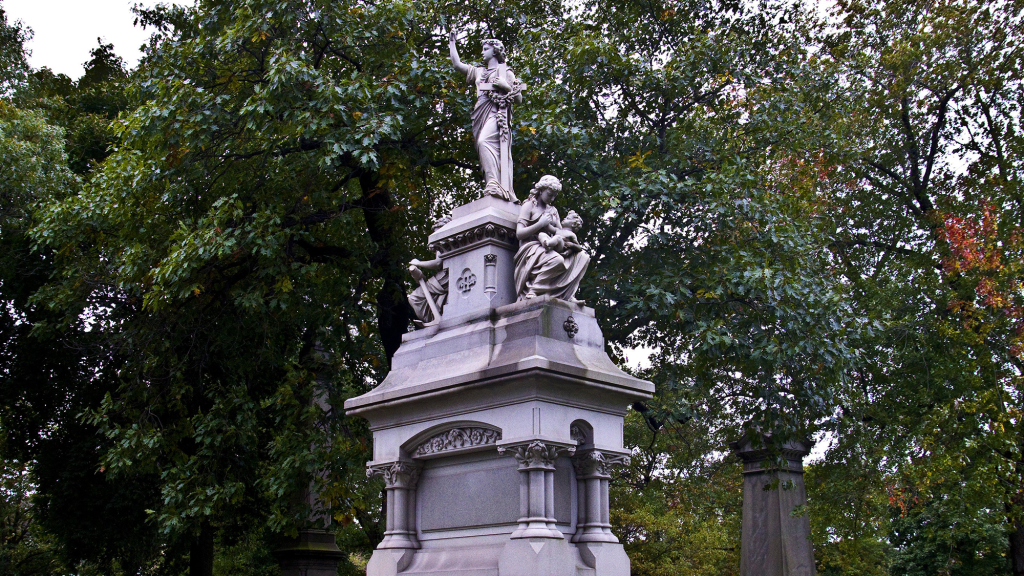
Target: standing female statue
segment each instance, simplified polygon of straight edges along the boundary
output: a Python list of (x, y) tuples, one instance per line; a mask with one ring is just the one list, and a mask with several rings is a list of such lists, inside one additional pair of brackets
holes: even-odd
[(500, 40), (488, 39), (482, 41), (482, 52), (483, 66), (471, 66), (461, 62), (456, 45), (456, 34), (453, 30), (450, 34), (450, 56), (455, 70), (465, 75), (468, 83), (476, 87), (477, 99), (472, 115), (472, 130), (485, 182), (484, 194), (494, 195), (513, 202), (518, 201), (512, 190), (512, 162), (511, 155), (512, 133), (510, 127), (513, 103), (521, 103), (523, 87), (505, 63), (505, 48)]
[(575, 303), (582, 303), (575, 299), (575, 294), (590, 262), (590, 257), (577, 242), (574, 232), (582, 226), (582, 220), (573, 210), (561, 222), (557, 209), (551, 204), (561, 190), (561, 183), (555, 176), (545, 175), (537, 183), (531, 191), (528, 199), (522, 204), (517, 225), (517, 236), (521, 244), (514, 258), (515, 266), (514, 277), (519, 300), (548, 295)]

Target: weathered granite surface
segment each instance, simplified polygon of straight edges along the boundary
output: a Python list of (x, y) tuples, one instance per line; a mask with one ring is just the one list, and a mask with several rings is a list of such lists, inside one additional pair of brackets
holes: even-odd
[(755, 445), (747, 436), (730, 446), (743, 461), (744, 469), (740, 576), (814, 576), (816, 572), (810, 533), (809, 519), (806, 513), (793, 515), (794, 510), (806, 505), (806, 495), (803, 474), (802, 460), (809, 452), (810, 442), (790, 442), (783, 447), (781, 455), (786, 465), (777, 468), (768, 451)]
[[(623, 420), (629, 403), (653, 396), (653, 385), (620, 371), (605, 354), (604, 340), (592, 309), (547, 296), (516, 302), (512, 263), (517, 244), (515, 237), (516, 205), (490, 195), (453, 211), (452, 220), (429, 238), (450, 272), (449, 297), (438, 324), (406, 334), (385, 380), (371, 392), (345, 402), (347, 413), (368, 419), (374, 438), (373, 457), (367, 473), (384, 477), (387, 494), (387, 529), (367, 568), (369, 576), (402, 575), (516, 576), (563, 575), (628, 576), (630, 564), (608, 521), (608, 483), (612, 467), (629, 461), (623, 442)], [(476, 282), (457, 282), (472, 275)]]

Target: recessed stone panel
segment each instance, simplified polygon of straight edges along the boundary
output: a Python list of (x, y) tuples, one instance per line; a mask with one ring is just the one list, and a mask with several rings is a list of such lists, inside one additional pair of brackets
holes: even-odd
[(450, 458), (427, 461), (419, 481), (417, 496), (421, 532), (517, 523), (519, 515), (519, 474), (515, 459), (500, 457), (495, 455), (478, 459)]

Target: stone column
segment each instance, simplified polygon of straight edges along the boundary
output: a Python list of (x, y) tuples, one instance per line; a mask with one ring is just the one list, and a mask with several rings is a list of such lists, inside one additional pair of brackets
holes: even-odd
[(420, 467), (418, 463), (409, 461), (399, 461), (391, 463), (374, 465), (367, 468), (367, 477), (379, 475), (384, 476), (386, 491), (386, 529), (384, 538), (377, 549), (418, 549), (420, 545), (416, 536), (416, 522), (415, 489), (419, 477)]
[(557, 458), (564, 455), (570, 456), (575, 453), (576, 448), (572, 446), (535, 441), (525, 443), (498, 447), (499, 454), (510, 453), (519, 462), (520, 482), (521, 512), (526, 514), (518, 519), (519, 527), (511, 534), (511, 539), (532, 538), (549, 538), (564, 539), (563, 533), (557, 529), (554, 511), (554, 472)]
[(629, 464), (629, 456), (606, 452), (594, 449), (579, 452), (573, 460), (577, 481), (578, 498), (577, 529), (571, 541), (575, 543), (594, 542), (618, 543), (617, 539), (611, 531), (609, 512), (608, 484), (613, 466)]
[(743, 461), (743, 495), (740, 576), (814, 576), (816, 572), (810, 536), (809, 518), (806, 514), (792, 515), (793, 510), (807, 503), (803, 475), (802, 460), (808, 454), (811, 444), (807, 441), (786, 443), (780, 453), (786, 464), (781, 468), (774, 467), (776, 461), (764, 447), (756, 448), (747, 436), (729, 446)]
[[(285, 538), (280, 547), (274, 550), (273, 554), (279, 563), (281, 576), (337, 576), (337, 566), (340, 560), (346, 556), (337, 546), (335, 534), (331, 528), (332, 518), (328, 504), (321, 500), (316, 490), (317, 481), (313, 481), (297, 496), (297, 500), (309, 507), (310, 513), (307, 519), (307, 524), (299, 527), (297, 536), (293, 538)], [(322, 378), (317, 380), (318, 388), (311, 402), (327, 413), (331, 408), (325, 392), (325, 383)], [(315, 474), (321, 481), (326, 479), (326, 473), (322, 471)]]

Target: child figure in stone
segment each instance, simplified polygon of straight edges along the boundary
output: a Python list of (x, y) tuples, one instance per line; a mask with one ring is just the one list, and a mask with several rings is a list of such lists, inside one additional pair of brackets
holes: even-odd
[(570, 210), (562, 222), (562, 228), (555, 228), (551, 235), (547, 232), (539, 232), (537, 238), (547, 251), (562, 253), (568, 251), (578, 251), (583, 249), (579, 243), (576, 233), (582, 226), (582, 219), (574, 210)]
[(518, 301), (544, 296), (551, 296), (573, 303), (582, 304), (574, 297), (589, 263), (591, 257), (581, 247), (575, 234), (582, 222), (578, 214), (571, 212), (563, 224), (553, 202), (563, 187), (555, 176), (545, 175), (537, 183), (521, 206), (516, 233), (520, 243), (515, 259), (515, 281)]

